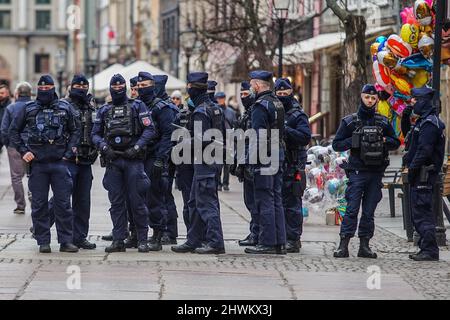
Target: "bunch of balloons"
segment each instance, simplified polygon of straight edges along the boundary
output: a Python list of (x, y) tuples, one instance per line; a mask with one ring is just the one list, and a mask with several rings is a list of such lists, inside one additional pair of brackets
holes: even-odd
[[(316, 214), (325, 214), (327, 208), (341, 208), (345, 213), (345, 192), (347, 184), (347, 179), (345, 173), (342, 167), (348, 160), (349, 153), (339, 153), (334, 151), (331, 146), (328, 147), (316, 146), (308, 149), (308, 163), (306, 167), (306, 172), (308, 180), (307, 187), (303, 197), (304, 205), (304, 217), (306, 212)], [(342, 206), (342, 198), (344, 202), (344, 206)]]
[(435, 16), (433, 9), (433, 0), (416, 0), (413, 7), (403, 9), (401, 16), (403, 24), (399, 35), (393, 34), (388, 37), (381, 36), (372, 44), (370, 49), (373, 60), (373, 74), (376, 81), (376, 86), (381, 98), (378, 107), (378, 112), (390, 119), (397, 134), (401, 139), (400, 118), (410, 98), (412, 88), (419, 88), (431, 83), (433, 64)]

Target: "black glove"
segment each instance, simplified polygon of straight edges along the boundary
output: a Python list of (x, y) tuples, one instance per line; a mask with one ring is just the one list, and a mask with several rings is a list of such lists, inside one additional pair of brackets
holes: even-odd
[(111, 147), (107, 146), (105, 146), (102, 151), (102, 155), (106, 160), (110, 162), (115, 160), (119, 157), (117, 155)]
[(133, 160), (138, 158), (140, 153), (140, 147), (136, 145), (132, 148), (129, 148), (129, 149), (125, 151), (124, 156), (127, 159)]
[(152, 170), (152, 178), (156, 180), (160, 180), (161, 179), (164, 168), (164, 162), (161, 160), (156, 160), (153, 165)]
[(410, 117), (413, 111), (413, 107), (412, 106), (408, 106), (404, 109), (403, 114), (403, 116), (407, 116)]

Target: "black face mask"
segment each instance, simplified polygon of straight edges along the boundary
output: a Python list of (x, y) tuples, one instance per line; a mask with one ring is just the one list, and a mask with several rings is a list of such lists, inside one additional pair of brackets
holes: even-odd
[(191, 98), (192, 99), (194, 99), (199, 96), (204, 94), (206, 91), (207, 90), (203, 89), (191, 87), (192, 88), (188, 88), (187, 92)]
[(83, 89), (79, 89), (71, 88), (69, 97), (74, 100), (81, 103), (86, 103), (88, 99), (87, 94), (88, 94), (88, 90)]
[(293, 107), (293, 103), (292, 101), (293, 97), (291, 96), (277, 96), (277, 97), (282, 103), (286, 111), (288, 111), (292, 109)]
[(43, 105), (49, 105), (55, 100), (55, 96), (56, 92), (54, 87), (53, 89), (45, 91), (43, 90), (39, 90), (38, 88), (37, 96), (37, 100)]
[(115, 105), (123, 105), (127, 100), (126, 88), (124, 87), (123, 89), (119, 90), (115, 90), (111, 89), (110, 92), (112, 99), (112, 103)]
[(419, 115), (417, 116), (422, 116), (433, 108), (431, 101), (431, 99), (426, 97), (419, 97), (421, 98), (417, 98), (417, 101), (413, 107), (414, 114)]
[(138, 89), (139, 97), (142, 101), (148, 105), (149, 104), (154, 100), (155, 96), (155, 87), (153, 86), (149, 86), (151, 87), (141, 88)]
[(242, 103), (245, 109), (247, 110), (255, 103), (255, 99), (256, 100), (254, 95), (250, 95), (244, 98), (241, 98)]

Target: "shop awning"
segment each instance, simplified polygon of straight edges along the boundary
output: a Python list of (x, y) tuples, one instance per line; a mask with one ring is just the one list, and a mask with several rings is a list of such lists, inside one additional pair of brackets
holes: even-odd
[[(288, 46), (283, 49), (283, 62), (288, 65), (297, 64), (309, 64), (314, 62), (314, 58), (313, 53), (317, 51), (340, 45), (342, 45), (345, 39), (345, 32), (339, 32), (335, 33), (331, 33), (321, 34), (317, 36)], [(383, 27), (374, 28), (366, 30), (366, 37), (384, 32), (385, 33), (390, 30), (393, 31), (394, 26), (385, 26)], [(278, 58), (278, 49), (276, 55)]]

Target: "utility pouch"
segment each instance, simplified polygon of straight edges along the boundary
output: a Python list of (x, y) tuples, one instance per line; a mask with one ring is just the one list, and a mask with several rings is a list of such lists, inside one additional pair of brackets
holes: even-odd
[(423, 184), (427, 183), (430, 175), (430, 172), (434, 170), (434, 165), (429, 165), (431, 166), (425, 166), (421, 167), (420, 172), (419, 181), (422, 185)]
[(352, 149), (359, 149), (361, 144), (361, 133), (358, 129), (357, 131), (354, 131), (352, 135)]

